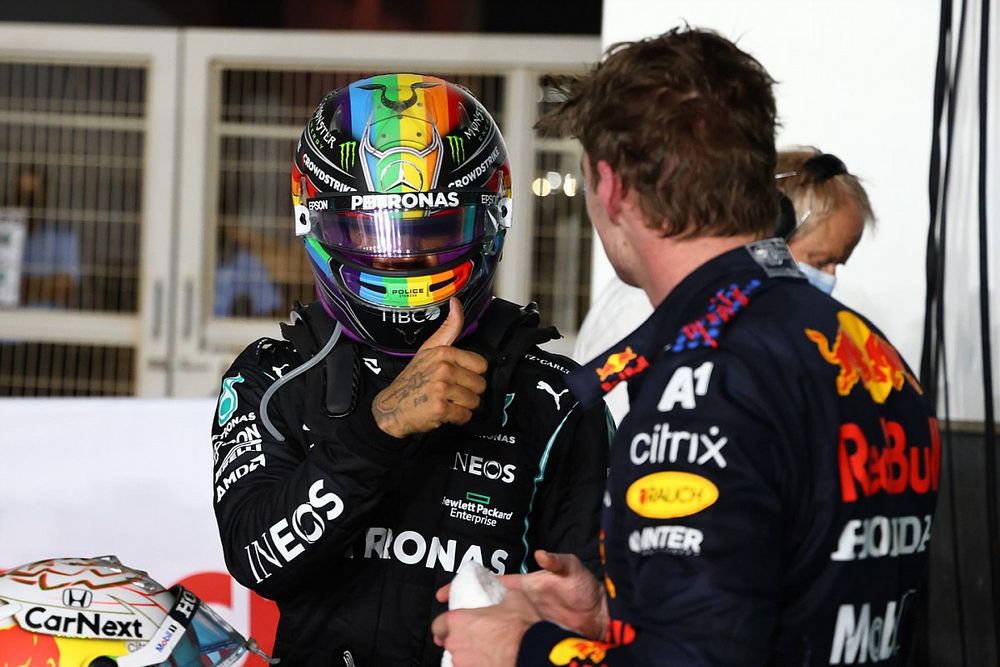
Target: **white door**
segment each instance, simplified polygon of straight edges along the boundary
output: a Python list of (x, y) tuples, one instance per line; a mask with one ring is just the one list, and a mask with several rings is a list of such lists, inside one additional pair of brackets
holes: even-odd
[(168, 344), (176, 144), (177, 30), (5, 24), (0, 25), (0, 208), (25, 212), (16, 282), (0, 310), (0, 395), (166, 395), (169, 391)]

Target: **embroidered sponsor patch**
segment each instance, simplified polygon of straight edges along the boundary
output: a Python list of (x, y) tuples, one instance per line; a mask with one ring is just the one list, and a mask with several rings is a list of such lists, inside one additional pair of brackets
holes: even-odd
[(718, 348), (717, 340), (724, 326), (749, 304), (750, 297), (762, 284), (760, 280), (755, 279), (741, 287), (733, 283), (727, 288), (718, 290), (710, 300), (706, 314), (682, 327), (671, 349), (674, 353), (703, 347)]

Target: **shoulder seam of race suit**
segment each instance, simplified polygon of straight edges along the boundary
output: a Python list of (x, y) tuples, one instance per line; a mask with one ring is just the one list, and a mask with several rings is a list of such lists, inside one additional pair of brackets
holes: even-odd
[(576, 401), (549, 437), (539, 461), (539, 471), (533, 482), (533, 486), (524, 520), (524, 530), (522, 534), (522, 540), (525, 550), (523, 559), (519, 569), (522, 574), (527, 573), (527, 563), (531, 550), (528, 541), (528, 537), (530, 518), (539, 484), (544, 478), (549, 457), (556, 439), (566, 422), (580, 404)]
[(261, 400), (259, 409), (262, 422), (270, 434), (279, 442), (284, 442), (285, 438), (274, 426), (267, 413), (267, 404), (281, 386), (315, 366), (326, 357), (339, 339), (343, 330), (342, 326), (338, 321), (330, 338), (323, 348), (307, 361), (290, 372), (284, 375), (270, 386), (265, 392)]

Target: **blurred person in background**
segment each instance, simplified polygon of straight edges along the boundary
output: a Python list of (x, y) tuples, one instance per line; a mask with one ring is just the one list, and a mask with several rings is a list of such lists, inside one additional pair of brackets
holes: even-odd
[(47, 217), (47, 181), (43, 169), (33, 166), (21, 166), (15, 170), (10, 207), (25, 209), (27, 218), (27, 227), (21, 273), (20, 305), (32, 307), (59, 308), (74, 307), (79, 301), (79, 291), (82, 267), (79, 235), (76, 231)]
[(813, 286), (828, 294), (832, 293), (836, 280), (837, 267), (846, 263), (861, 239), (866, 225), (874, 229), (875, 218), (868, 196), (859, 179), (850, 173), (844, 163), (836, 156), (811, 147), (779, 152), (775, 177), (777, 186), (792, 204), (792, 209), (783, 208), (776, 234), (786, 240), (799, 268)]
[[(841, 159), (812, 147), (802, 147), (778, 152), (775, 182), (783, 196), (774, 234), (786, 240), (799, 268), (812, 285), (828, 294), (833, 290), (838, 266), (846, 263), (861, 238), (866, 225), (874, 230), (875, 218), (868, 196), (858, 177), (850, 174)], [(599, 293), (581, 325), (572, 356), (579, 363), (589, 362), (647, 319), (654, 309), (642, 290), (627, 285), (614, 275)], [(620, 424), (629, 409), (627, 385), (623, 383), (604, 397), (616, 423)]]
[(218, 263), (215, 270), (213, 312), (216, 317), (265, 317), (275, 315), (285, 304), (283, 297), (264, 260), (224, 230), (220, 230), (218, 248)]
[(640, 327), (566, 379), (574, 395), (587, 406), (627, 378), (632, 409), (614, 438), (602, 528), (606, 578), (602, 585), (574, 557), (557, 555), (548, 571), (507, 577), (508, 592), (500, 605), (449, 611), (434, 619), (434, 636), (453, 656), (455, 667), (508, 665), (774, 665), (907, 664), (914, 614), (925, 572), (941, 462), (940, 436), (933, 411), (911, 369), (870, 321), (807, 283), (783, 239), (773, 237), (776, 213), (773, 79), (755, 59), (715, 32), (682, 27), (656, 37), (613, 45), (593, 71), (564, 82), (565, 99), (541, 124), (581, 140), (588, 215), (619, 278), (643, 291), (656, 310)]
[(570, 398), (564, 379), (576, 364), (537, 346), (559, 334), (541, 326), (533, 304), (522, 307), (492, 296), (492, 287), (511, 213), (511, 177), (504, 140), (488, 111), (466, 89), (429, 75), (389, 74), (358, 81), (325, 97), (309, 120), (295, 152), (291, 178), (296, 233), (302, 237), (315, 277), (318, 302), (296, 306), (281, 340), (264, 338), (248, 346), (225, 374), (213, 427), (215, 511), (228, 568), (239, 582), (277, 603), (280, 613), (274, 652), (285, 664), (432, 665), (443, 659), (429, 632), (431, 618), (443, 608), (434, 594), (465, 562), (476, 561), (497, 573), (537, 571), (536, 549), (571, 552), (597, 570), (600, 503), (608, 461), (609, 427), (602, 404), (586, 409)]

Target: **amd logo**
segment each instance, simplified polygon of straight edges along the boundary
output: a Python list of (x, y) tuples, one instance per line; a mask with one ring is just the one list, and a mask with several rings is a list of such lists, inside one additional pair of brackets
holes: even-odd
[(266, 466), (266, 459), (264, 454), (259, 454), (251, 459), (246, 463), (241, 465), (233, 470), (225, 477), (220, 480), (216, 488), (216, 502), (220, 502), (230, 487), (250, 472)]
[(473, 475), (485, 477), (491, 480), (499, 480), (505, 483), (510, 483), (514, 481), (516, 468), (515, 464), (502, 464), (493, 460), (488, 460), (481, 457), (461, 452), (457, 452), (452, 470), (460, 470)]

